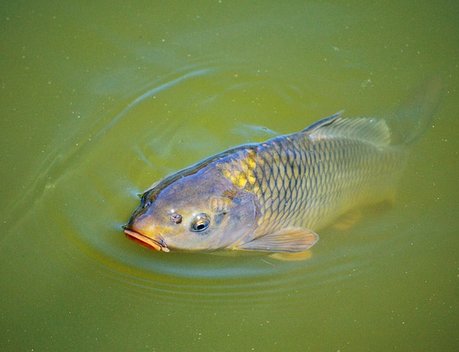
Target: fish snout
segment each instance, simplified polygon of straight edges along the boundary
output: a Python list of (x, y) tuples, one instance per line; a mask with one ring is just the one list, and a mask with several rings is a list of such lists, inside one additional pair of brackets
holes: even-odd
[(158, 251), (168, 252), (170, 251), (164, 239), (161, 235), (157, 235), (153, 236), (144, 234), (139, 231), (129, 223), (128, 225), (123, 226), (124, 232), (126, 236), (130, 239), (135, 241), (149, 248), (154, 249)]

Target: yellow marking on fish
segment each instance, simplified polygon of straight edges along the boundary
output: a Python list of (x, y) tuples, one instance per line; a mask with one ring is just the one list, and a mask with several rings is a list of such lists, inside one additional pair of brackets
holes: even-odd
[(249, 175), (248, 173), (247, 179), (248, 177), (248, 181), (250, 185), (254, 185), (256, 181), (256, 179), (252, 171)]
[(258, 186), (255, 187), (256, 183), (256, 179), (255, 175), (253, 171), (257, 166), (256, 155), (256, 151), (250, 150), (245, 152), (244, 157), (240, 159), (235, 159), (230, 162), (226, 164), (220, 165), (220, 169), (223, 176), (230, 181), (235, 186), (241, 189), (245, 188), (250, 191), (255, 192), (259, 190)]
[(244, 173), (238, 170), (231, 170), (233, 171), (223, 172), (224, 176), (232, 182), (232, 184), (239, 188), (244, 188), (245, 184), (247, 183), (247, 179)]
[(243, 170), (244, 172), (248, 172), (252, 170), (253, 170), (253, 169), (250, 162), (250, 158), (248, 157), (242, 161)]
[(231, 178), (231, 174), (230, 170), (226, 169), (222, 169), (224, 170), (222, 171), (225, 178), (229, 179)]
[(237, 178), (237, 183), (236, 185), (240, 188), (244, 188), (245, 184), (246, 186), (247, 180), (246, 176), (242, 171)]
[(237, 178), (236, 177), (232, 175), (229, 179), (230, 179), (230, 181), (234, 184), (232, 185), (237, 185)]
[(254, 168), (255, 170), (256, 165), (256, 161), (254, 157), (255, 156), (251, 157), (248, 160), (249, 167), (253, 170)]

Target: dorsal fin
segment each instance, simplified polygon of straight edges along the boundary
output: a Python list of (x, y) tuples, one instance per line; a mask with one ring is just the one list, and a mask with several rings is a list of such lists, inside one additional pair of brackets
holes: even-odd
[(302, 131), (308, 133), (310, 137), (314, 138), (333, 137), (344, 137), (369, 142), (373, 144), (389, 144), (391, 140), (391, 136), (390, 131), (386, 123), (383, 119), (371, 118), (357, 118), (349, 119), (341, 117), (341, 113), (337, 113), (329, 117), (322, 119)]
[(327, 126), (333, 123), (334, 121), (342, 116), (343, 111), (340, 111), (336, 113), (327, 117), (321, 119), (315, 122), (301, 131), (302, 132), (306, 132), (310, 133), (315, 130), (322, 127)]

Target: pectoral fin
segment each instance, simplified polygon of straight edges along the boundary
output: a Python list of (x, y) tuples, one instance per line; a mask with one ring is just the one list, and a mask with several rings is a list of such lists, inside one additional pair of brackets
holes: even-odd
[(302, 228), (288, 228), (259, 237), (249, 242), (240, 245), (237, 249), (273, 252), (301, 252), (306, 250), (313, 246), (318, 240), (319, 236), (311, 230)]

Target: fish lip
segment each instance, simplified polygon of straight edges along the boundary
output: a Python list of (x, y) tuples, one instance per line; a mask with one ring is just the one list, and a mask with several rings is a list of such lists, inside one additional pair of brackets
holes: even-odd
[(146, 236), (138, 232), (131, 229), (125, 228), (124, 233), (129, 237), (133, 239), (137, 240), (158, 251), (168, 252), (170, 251), (167, 245), (162, 237), (159, 238), (159, 240), (156, 240)]

